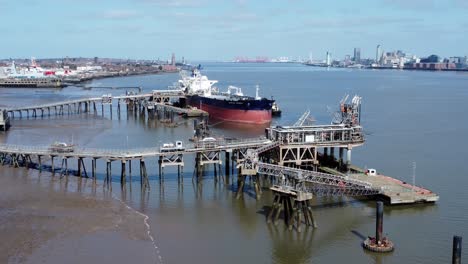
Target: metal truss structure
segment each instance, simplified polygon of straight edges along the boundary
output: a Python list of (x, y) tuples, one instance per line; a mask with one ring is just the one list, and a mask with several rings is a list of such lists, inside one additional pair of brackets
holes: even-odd
[(295, 127), (302, 126), (304, 125), (305, 121), (306, 121), (310, 114), (310, 110), (306, 110), (308, 111), (304, 112), (302, 116), (295, 122), (293, 126)]
[(220, 157), (220, 151), (204, 151), (206, 152), (202, 152), (198, 153), (199, 164), (201, 165), (210, 164), (222, 164), (222, 161)]
[(337, 125), (302, 126), (297, 127), (293, 126), (280, 126), (267, 128), (268, 139), (279, 142), (283, 145), (306, 145), (320, 147), (338, 147), (359, 146), (364, 143), (364, 137), (361, 125), (349, 127), (343, 124), (339, 124)]
[(317, 154), (317, 150), (314, 146), (300, 145), (285, 145), (279, 147), (279, 165), (284, 165), (293, 164), (299, 166), (309, 164), (314, 165), (318, 164)]
[(184, 154), (170, 154), (168, 155), (161, 155), (159, 159), (160, 165), (163, 168), (167, 166), (184, 166), (183, 155)]
[(280, 185), (289, 187), (298, 192), (306, 192), (313, 193), (320, 196), (351, 195), (351, 196), (372, 195), (380, 193), (380, 190), (372, 187), (371, 183), (349, 179), (346, 177), (330, 174), (299, 169), (264, 163), (258, 163), (257, 166), (259, 174), (270, 176), (278, 178)]

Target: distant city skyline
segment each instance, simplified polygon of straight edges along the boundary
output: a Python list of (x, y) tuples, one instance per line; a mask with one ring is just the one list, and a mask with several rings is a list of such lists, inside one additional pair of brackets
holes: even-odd
[(332, 58), (342, 59), (347, 55), (353, 56), (355, 47), (360, 49), (360, 59), (376, 58), (376, 46), (380, 43), (382, 52), (400, 50), (423, 57), (435, 54), (445, 57), (468, 55), (468, 7), (468, 0), (366, 0), (344, 1), (335, 0), (321, 1), (291, 0), (275, 0), (267, 2), (240, 0), (217, 1), (213, 0), (104, 0), (98, 1), (84, 0), (80, 1), (64, 0), (35, 0), (13, 1), (0, 0), (0, 30), (2, 37), (0, 48), (2, 58), (53, 57), (96, 57), (170, 60), (173, 51), (179, 61), (183, 55), (188, 61), (205, 60), (231, 60), (237, 56), (252, 57), (263, 56), (273, 58), (283, 56), (308, 59), (310, 52), (314, 59), (325, 60), (327, 51), (332, 54)]

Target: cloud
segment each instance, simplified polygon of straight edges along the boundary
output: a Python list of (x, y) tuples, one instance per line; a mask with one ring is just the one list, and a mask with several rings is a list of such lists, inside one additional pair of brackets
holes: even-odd
[(326, 19), (322, 18), (307, 19), (300, 23), (291, 26), (279, 27), (268, 32), (274, 34), (307, 34), (311, 33), (319, 35), (322, 34), (336, 34), (336, 32), (344, 33), (354, 33), (357, 35), (363, 34), (360, 32), (368, 32), (370, 33), (375, 32), (375, 29), (369, 30), (370, 27), (374, 28), (386, 25), (391, 25), (397, 27), (408, 27), (408, 25), (420, 25), (425, 20), (416, 18), (402, 18), (380, 17), (347, 17), (343, 18), (338, 18), (334, 19), (330, 18)]
[(131, 10), (110, 10), (106, 11), (98, 16), (107, 19), (120, 20), (124, 20), (128, 19), (137, 18), (139, 15), (139, 13), (135, 11)]
[(468, 0), (453, 0), (453, 2), (455, 6), (455, 7), (460, 8), (468, 8)]
[(67, 37), (76, 38), (81, 38), (84, 36), (91, 36), (95, 37), (97, 36), (101, 37), (109, 35), (114, 36), (114, 35), (137, 36), (146, 30), (143, 26), (139, 25), (117, 25), (113, 24), (111, 25), (104, 25), (100, 26), (88, 27), (77, 26), (71, 25), (60, 30), (59, 33), (67, 35)]
[(249, 0), (234, 0), (234, 3), (238, 6), (239, 6), (243, 7), (247, 5), (248, 1)]
[(199, 7), (206, 5), (208, 2), (208, 0), (137, 0), (144, 3), (152, 4), (164, 7), (184, 8), (188, 8)]
[(383, 0), (383, 5), (386, 6), (403, 9), (422, 10), (431, 10), (435, 8), (436, 7), (435, 0)]
[(187, 29), (199, 29), (196, 31), (200, 31), (200, 29), (205, 29), (224, 30), (227, 28), (246, 26), (252, 27), (259, 24), (261, 21), (260, 17), (256, 13), (248, 12), (232, 12), (213, 15), (214, 14), (203, 14), (196, 12), (187, 12), (177, 11), (179, 12), (167, 13), (158, 14), (157, 18), (167, 19), (171, 19), (175, 25), (179, 26), (180, 30)]
[(462, 8), (468, 8), (468, 0), (381, 0), (382, 5), (400, 9), (405, 10), (409, 9), (413, 11), (438, 11), (441, 7)]
[(420, 22), (423, 22), (423, 20), (418, 18), (402, 18), (380, 17), (347, 17), (349, 18), (335, 19), (320, 19), (306, 20), (304, 23), (305, 26), (328, 27), (336, 28), (364, 27), (367, 26), (379, 26), (391, 24), (412, 24)]

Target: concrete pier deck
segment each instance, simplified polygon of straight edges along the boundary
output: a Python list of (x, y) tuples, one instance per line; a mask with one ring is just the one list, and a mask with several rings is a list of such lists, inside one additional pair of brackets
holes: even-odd
[(367, 175), (363, 173), (355, 173), (348, 176), (351, 179), (363, 181), (370, 183), (375, 188), (380, 188), (381, 192), (379, 195), (384, 197), (390, 205), (406, 204), (423, 203), (431, 203), (435, 202), (439, 200), (439, 196), (431, 191), (427, 189), (420, 187), (411, 185), (403, 182), (397, 179), (388, 176), (377, 174), (379, 175)]

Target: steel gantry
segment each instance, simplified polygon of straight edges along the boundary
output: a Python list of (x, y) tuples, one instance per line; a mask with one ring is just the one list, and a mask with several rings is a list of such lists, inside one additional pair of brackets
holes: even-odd
[(309, 192), (322, 195), (350, 195), (354, 196), (367, 195), (374, 195), (380, 192), (380, 190), (373, 188), (371, 184), (367, 182), (349, 179), (347, 177), (324, 173), (287, 167), (259, 162), (257, 166), (259, 174), (275, 177), (283, 185), (291, 187), (299, 191)]

